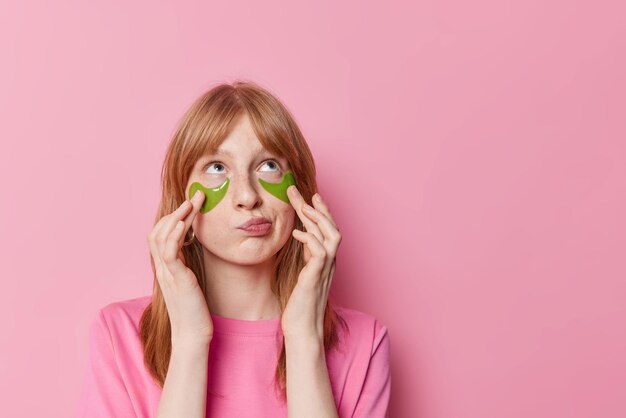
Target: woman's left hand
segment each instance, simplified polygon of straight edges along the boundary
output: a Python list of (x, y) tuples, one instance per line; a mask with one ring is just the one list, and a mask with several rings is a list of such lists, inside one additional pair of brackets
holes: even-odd
[(293, 184), (287, 189), (289, 200), (305, 227), (307, 232), (294, 229), (292, 233), (295, 239), (304, 243), (304, 258), (306, 263), (299, 275), (297, 283), (292, 292), (282, 315), (281, 322), (282, 331), (286, 340), (300, 339), (309, 340), (314, 339), (323, 343), (324, 331), (324, 315), (330, 287), (335, 269), (335, 256), (341, 240), (341, 235), (326, 205), (321, 199), (318, 194), (314, 195), (312, 200), (314, 207), (309, 206)]

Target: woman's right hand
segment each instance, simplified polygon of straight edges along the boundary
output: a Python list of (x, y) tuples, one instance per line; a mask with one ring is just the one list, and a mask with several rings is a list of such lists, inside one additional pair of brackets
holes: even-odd
[(186, 200), (173, 212), (164, 216), (157, 222), (148, 236), (148, 242), (158, 282), (165, 301), (169, 316), (171, 327), (172, 342), (178, 344), (202, 342), (209, 342), (213, 335), (213, 325), (207, 303), (194, 272), (185, 265), (181, 249), (186, 233), (204, 201), (205, 194), (198, 190), (190, 200)]

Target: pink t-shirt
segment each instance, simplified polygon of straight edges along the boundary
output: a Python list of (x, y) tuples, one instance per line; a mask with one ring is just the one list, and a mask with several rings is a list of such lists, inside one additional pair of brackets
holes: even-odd
[[(145, 368), (139, 334), (139, 322), (142, 313), (151, 300), (151, 295), (138, 298), (114, 302), (101, 308), (91, 326), (89, 337), (89, 360), (78, 408), (80, 418), (142, 418), (155, 417), (162, 390)], [(272, 418), (287, 417), (287, 405), (275, 395), (273, 380), (279, 353), (280, 319), (249, 321), (223, 317), (212, 314), (214, 332), (209, 351), (207, 405), (207, 417), (263, 417)], [(337, 307), (337, 313), (345, 319), (349, 328), (348, 334), (338, 325), (341, 344), (325, 356), (335, 402), (340, 418), (386, 418), (390, 394), (390, 343), (387, 328), (371, 315), (352, 309)], [(223, 395), (218, 397), (208, 391)]]

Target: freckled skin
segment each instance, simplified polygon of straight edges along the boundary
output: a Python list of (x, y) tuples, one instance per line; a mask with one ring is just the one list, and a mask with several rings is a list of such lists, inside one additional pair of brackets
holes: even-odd
[[(189, 190), (189, 198), (190, 200), (198, 189), (206, 195), (205, 199), (199, 211), (202, 213), (206, 213), (215, 207), (224, 197), (228, 189), (230, 178), (227, 178), (221, 186), (214, 188), (208, 188), (197, 182), (192, 183)], [(287, 188), (291, 185), (295, 185), (296, 181), (291, 171), (287, 171), (283, 177), (282, 181), (279, 183), (271, 183), (258, 178), (258, 180), (264, 189), (279, 199), (286, 203), (290, 203), (287, 194)]]

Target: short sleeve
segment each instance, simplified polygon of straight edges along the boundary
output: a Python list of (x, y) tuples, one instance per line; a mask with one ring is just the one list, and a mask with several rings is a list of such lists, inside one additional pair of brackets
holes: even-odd
[(89, 335), (89, 352), (87, 369), (83, 382), (83, 386), (78, 405), (78, 418), (95, 418), (136, 417), (136, 415), (116, 361), (108, 325), (101, 308), (90, 328)]
[(390, 365), (390, 342), (388, 332), (386, 326), (381, 326), (374, 340), (372, 352), (364, 382), (352, 418), (387, 418), (389, 405), (391, 384)]

